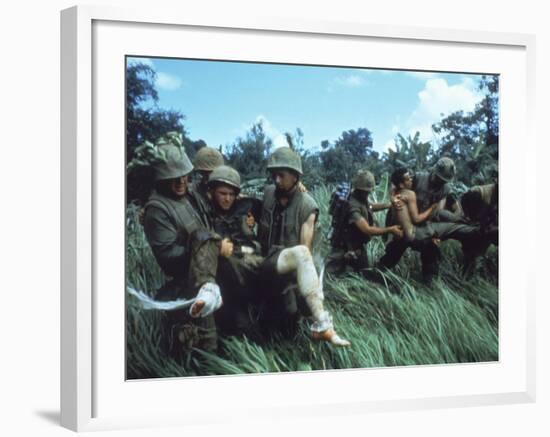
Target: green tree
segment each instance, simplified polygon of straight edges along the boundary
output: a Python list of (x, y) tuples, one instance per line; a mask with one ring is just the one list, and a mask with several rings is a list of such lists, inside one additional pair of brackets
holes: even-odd
[(399, 167), (404, 167), (412, 170), (415, 172), (425, 170), (433, 159), (433, 152), (430, 142), (424, 142), (420, 141), (420, 133), (417, 131), (413, 137), (409, 135), (405, 137), (399, 133), (395, 139), (395, 150), (390, 149), (384, 153), (384, 164), (389, 174)]
[(499, 116), (498, 107), (498, 76), (482, 76), (477, 89), (485, 95), (471, 112), (466, 113), (459, 111), (451, 114), (433, 125), (433, 130), (439, 137), (440, 148), (437, 150), (436, 157), (448, 156), (454, 159), (457, 167), (457, 178), (468, 185), (485, 182), (494, 178), (498, 171)]
[[(188, 138), (183, 124), (184, 116), (180, 111), (162, 109), (157, 106), (158, 100), (158, 93), (155, 85), (156, 71), (148, 65), (141, 63), (132, 63), (127, 66), (126, 73), (126, 155), (127, 163), (130, 163), (135, 156), (136, 149), (147, 141), (154, 143), (160, 137), (171, 131), (181, 133), (183, 140), (183, 144), (188, 154), (192, 157), (203, 142), (199, 141), (195, 142)], [(149, 196), (153, 183), (153, 169), (149, 166), (135, 166), (127, 175), (127, 202), (144, 203)]]
[(342, 132), (341, 136), (332, 145), (328, 140), (322, 141), (321, 146), (322, 150), (319, 155), (323, 175), (327, 183), (337, 183), (345, 180), (349, 180), (361, 169), (369, 169), (379, 179), (384, 169), (383, 163), (381, 161), (378, 152), (373, 150), (373, 144), (371, 132), (365, 128), (360, 128), (356, 130), (349, 130)]
[(266, 170), (267, 160), (272, 148), (272, 141), (267, 136), (261, 121), (251, 127), (244, 137), (239, 137), (228, 149), (226, 158), (227, 164), (231, 166), (237, 170), (245, 180), (264, 178), (266, 177)]

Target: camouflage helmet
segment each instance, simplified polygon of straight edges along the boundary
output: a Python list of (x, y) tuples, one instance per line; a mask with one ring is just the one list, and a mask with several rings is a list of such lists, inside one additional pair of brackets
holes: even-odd
[(217, 183), (222, 183), (230, 186), (235, 188), (240, 192), (241, 184), (241, 179), (239, 174), (236, 170), (229, 166), (222, 165), (215, 168), (212, 172), (209, 177), (208, 184), (210, 188)]
[(301, 160), (300, 156), (289, 147), (279, 147), (271, 154), (268, 160), (267, 167), (268, 170), (279, 168), (285, 169), (289, 169), (294, 171), (301, 175), (303, 174)]
[(193, 166), (183, 148), (177, 146), (166, 142), (157, 142), (160, 158), (153, 166), (155, 171), (155, 180), (157, 181), (178, 178), (189, 174), (193, 170)]
[(209, 147), (203, 147), (197, 151), (194, 160), (194, 166), (196, 170), (208, 171), (212, 171), (216, 168), (224, 164), (224, 159), (221, 153), (217, 150), (213, 148)]
[(370, 192), (374, 189), (375, 185), (375, 180), (374, 175), (370, 171), (366, 170), (361, 170), (355, 177), (352, 182), (353, 188), (359, 190)]
[(454, 161), (450, 158), (446, 157), (442, 157), (436, 163), (432, 170), (434, 174), (444, 181), (447, 182), (451, 181), (454, 177), (456, 172)]

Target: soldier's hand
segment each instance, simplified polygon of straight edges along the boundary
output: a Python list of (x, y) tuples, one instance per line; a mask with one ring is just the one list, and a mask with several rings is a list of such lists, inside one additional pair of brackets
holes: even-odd
[(306, 192), (308, 191), (306, 187), (305, 187), (301, 181), (299, 181), (297, 185), (297, 189), (301, 192)]
[(145, 217), (145, 208), (140, 208), (138, 215), (138, 218), (139, 222), (142, 226), (144, 225)]
[(401, 210), (404, 206), (404, 204), (401, 195), (390, 196), (390, 201), (393, 207), (397, 210)]
[(396, 225), (389, 227), (389, 232), (397, 238), (402, 238), (403, 236), (403, 231), (401, 227), (401, 226)]
[(233, 254), (234, 248), (234, 244), (228, 238), (224, 238), (221, 242), (220, 247), (220, 255), (224, 257), (228, 258)]
[(256, 222), (255, 221), (253, 214), (250, 212), (248, 212), (246, 220), (246, 224), (248, 227), (252, 229), (255, 225)]

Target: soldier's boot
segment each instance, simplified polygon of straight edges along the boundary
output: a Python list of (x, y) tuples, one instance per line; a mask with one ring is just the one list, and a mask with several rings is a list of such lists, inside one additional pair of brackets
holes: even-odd
[(334, 329), (331, 316), (323, 307), (323, 303), (322, 294), (315, 292), (306, 296), (306, 300), (311, 311), (315, 321), (311, 327), (313, 339), (319, 341), (325, 341), (337, 347), (348, 347), (351, 343), (338, 335)]
[(171, 346), (171, 355), (175, 358), (179, 360), (189, 355), (195, 348), (210, 352), (216, 352), (218, 344), (217, 330), (213, 314), (205, 317), (189, 320), (175, 327), (174, 325), (175, 337)]

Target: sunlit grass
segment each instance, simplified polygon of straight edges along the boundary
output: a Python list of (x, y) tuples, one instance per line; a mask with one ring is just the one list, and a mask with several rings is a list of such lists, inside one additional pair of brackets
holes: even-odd
[[(488, 253), (484, 268), (473, 278), (465, 279), (460, 272), (460, 246), (454, 242), (445, 242), (442, 247), (444, 253), (440, 277), (427, 287), (420, 282), (420, 262), (416, 253), (408, 251), (394, 271), (382, 273), (383, 281), (379, 283), (370, 282), (355, 274), (347, 274), (337, 278), (325, 277), (325, 301), (334, 318), (335, 326), (342, 337), (351, 340), (352, 346), (346, 349), (336, 349), (325, 344), (314, 343), (309, 339), (308, 320), (302, 320), (295, 338), (285, 339), (277, 335), (259, 344), (243, 336), (222, 338), (219, 354), (211, 354), (196, 350), (178, 361), (166, 355), (162, 347), (160, 313), (142, 310), (131, 295), (127, 300), (127, 374), (129, 378), (141, 378), (296, 371), (492, 361), (498, 360), (498, 324), (497, 251), (493, 247)], [(137, 219), (137, 209), (128, 208), (127, 261), (127, 278), (129, 284), (151, 294), (161, 285), (164, 279), (152, 255)], [(316, 251), (325, 257), (329, 249), (323, 234), (330, 222), (327, 212), (332, 187), (318, 187), (312, 192), (320, 207), (319, 228)], [(384, 253), (384, 243), (380, 238), (375, 238), (368, 244), (369, 259), (376, 260)], [(388, 197), (384, 182), (373, 196), (381, 199)], [(378, 213), (376, 218), (383, 225), (383, 215)]]

